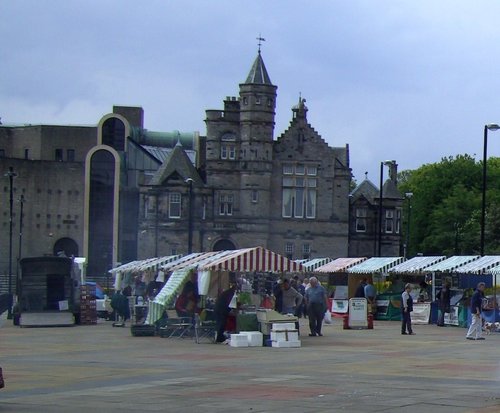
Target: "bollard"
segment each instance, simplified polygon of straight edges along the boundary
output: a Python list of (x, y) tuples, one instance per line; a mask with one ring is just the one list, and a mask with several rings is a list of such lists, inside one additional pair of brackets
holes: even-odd
[(368, 316), (367, 320), (368, 322), (368, 327), (366, 328), (371, 329), (373, 329), (374, 328), (373, 319), (374, 318), (372, 313), (369, 313)]
[(347, 316), (346, 314), (343, 318), (343, 329), (350, 329), (349, 322), (348, 314)]

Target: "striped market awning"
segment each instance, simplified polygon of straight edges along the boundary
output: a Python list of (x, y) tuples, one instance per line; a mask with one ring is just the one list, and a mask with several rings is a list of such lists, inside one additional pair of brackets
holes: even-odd
[(302, 265), (274, 252), (268, 250), (261, 247), (256, 247), (236, 250), (226, 256), (204, 265), (198, 267), (198, 270), (211, 271), (223, 270), (227, 271), (244, 272), (303, 272), (304, 269)]
[(498, 268), (500, 265), (500, 256), (484, 256), (463, 266), (456, 269), (456, 273), (473, 274), (487, 274), (492, 273), (492, 269)]
[(426, 270), (430, 266), (445, 260), (447, 256), (417, 256), (406, 261), (388, 270), (388, 272), (398, 274), (416, 274)]
[(316, 268), (315, 272), (326, 273), (333, 273), (344, 272), (348, 269), (366, 260), (366, 257), (359, 257), (357, 258), (338, 258), (318, 268)]
[(323, 258), (315, 258), (308, 260), (295, 260), (295, 261), (303, 266), (305, 271), (314, 271), (318, 268), (323, 266), (332, 261), (332, 259), (327, 257)]
[(452, 256), (445, 260), (426, 268), (426, 271), (431, 272), (452, 272), (465, 265), (477, 260), (481, 257), (478, 254), (473, 256)]
[(359, 274), (381, 273), (385, 273), (391, 268), (399, 264), (404, 261), (404, 257), (373, 257), (361, 263), (352, 267), (347, 270), (348, 273)]

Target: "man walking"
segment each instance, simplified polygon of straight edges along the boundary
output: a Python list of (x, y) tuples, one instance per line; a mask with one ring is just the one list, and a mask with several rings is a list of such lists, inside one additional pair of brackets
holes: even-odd
[(437, 295), (438, 301), (439, 315), (437, 323), (437, 326), (444, 327), (445, 325), (444, 321), (445, 313), (450, 313), (450, 285), (447, 281), (445, 283), (440, 291)]
[(321, 329), (324, 315), (327, 308), (327, 297), (326, 290), (319, 283), (318, 279), (315, 277), (311, 277), (309, 281), (311, 287), (306, 290), (305, 298), (308, 312), (310, 332), (309, 336), (322, 336)]
[(401, 335), (412, 335), (416, 334), (412, 331), (411, 318), (411, 313), (413, 310), (413, 299), (410, 294), (411, 290), (411, 284), (405, 284), (405, 289), (402, 295), (402, 303), (401, 307), (402, 313), (402, 326)]
[(484, 296), (485, 282), (480, 282), (471, 298), (470, 309), (472, 318), (470, 327), (469, 328), (466, 337), (469, 340), (486, 340), (482, 335), (482, 320), (481, 316), (482, 308), (482, 303)]

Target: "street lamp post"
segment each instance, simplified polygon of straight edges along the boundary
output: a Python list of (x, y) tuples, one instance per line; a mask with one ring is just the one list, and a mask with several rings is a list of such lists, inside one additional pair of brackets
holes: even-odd
[(404, 194), (406, 195), (405, 196), (408, 200), (408, 208), (407, 223), (406, 240), (404, 252), (404, 256), (406, 259), (409, 252), (410, 239), (411, 219), (411, 199), (413, 195), (413, 193), (412, 192), (408, 192)]
[(188, 254), (192, 254), (193, 234), (193, 184), (194, 180), (192, 178), (188, 178), (184, 180), (189, 186), (189, 197), (188, 220)]
[(389, 165), (393, 163), (393, 161), (384, 161), (380, 163), (380, 180), (379, 201), (378, 224), (378, 241), (377, 256), (381, 258), (382, 244), (382, 227), (383, 219), (382, 221), (383, 207), (383, 169), (384, 165)]
[(13, 180), (17, 175), (14, 171), (11, 165), (8, 172), (4, 174), (9, 178), (10, 191), (9, 204), (9, 264), (8, 287), (9, 300), (8, 315), (7, 315), (8, 319), (12, 319), (12, 306), (13, 302), (12, 285), (12, 254), (13, 244), (12, 240), (13, 236)]
[(20, 204), (20, 208), (19, 229), (19, 235), (18, 256), (18, 272), (20, 268), (20, 261), (22, 257), (22, 246), (23, 226), (23, 219), (24, 203), (26, 200), (22, 194), (21, 194), (19, 200)]
[(482, 197), (481, 220), (481, 224), (480, 247), (480, 255), (484, 257), (485, 239), (485, 229), (486, 207), (486, 200), (487, 178), (487, 146), (488, 130), (495, 131), (500, 129), (500, 126), (497, 124), (486, 124), (484, 127), (484, 134), (483, 157), (482, 190)]

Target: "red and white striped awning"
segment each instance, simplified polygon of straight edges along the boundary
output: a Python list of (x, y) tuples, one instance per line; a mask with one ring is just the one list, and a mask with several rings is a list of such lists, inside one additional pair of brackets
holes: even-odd
[(274, 252), (268, 250), (261, 247), (256, 247), (236, 250), (231, 254), (227, 255), (205, 265), (197, 270), (215, 271), (219, 270), (241, 272), (303, 272), (304, 270), (302, 265)]

